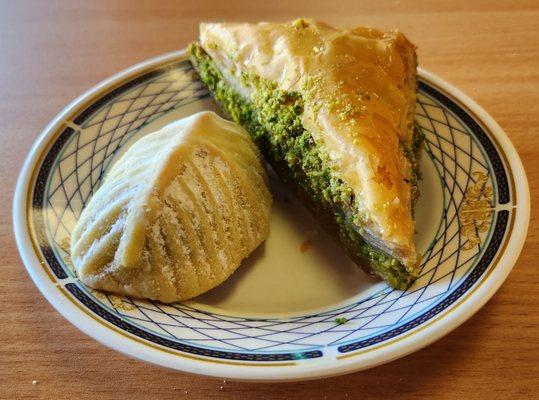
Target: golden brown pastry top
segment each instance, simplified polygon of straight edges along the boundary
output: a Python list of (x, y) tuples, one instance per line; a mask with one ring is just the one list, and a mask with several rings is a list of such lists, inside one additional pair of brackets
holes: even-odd
[(303, 126), (311, 132), (315, 141), (323, 144), (328, 153), (332, 168), (338, 176), (352, 188), (357, 199), (355, 206), (367, 222), (367, 234), (407, 265), (413, 265), (417, 260), (413, 241), (414, 225), (411, 210), (411, 167), (399, 142), (410, 143), (412, 137), (416, 86), (416, 63), (414, 46), (399, 32), (383, 32), (368, 28), (339, 30), (322, 23), (302, 19), (289, 23), (270, 23), (248, 24), (222, 23), (201, 24), (200, 31), (201, 44), (230, 82), (246, 96), (249, 90), (239, 84), (240, 73), (250, 73), (277, 84), (277, 88), (302, 93), (304, 100)]

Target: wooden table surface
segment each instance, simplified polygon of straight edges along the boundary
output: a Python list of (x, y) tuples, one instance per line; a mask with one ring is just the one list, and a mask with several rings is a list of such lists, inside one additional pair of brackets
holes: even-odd
[(114, 73), (144, 59), (183, 47), (197, 37), (197, 24), (203, 20), (288, 20), (305, 14), (336, 24), (366, 24), (382, 28), (400, 28), (418, 46), (420, 65), (453, 83), (485, 107), (507, 132), (519, 152), (527, 171), (533, 203), (539, 196), (539, 1), (530, 1), (344, 1), (266, 1), (258, 5), (255, 1), (195, 0), (173, 2), (100, 0), (83, 2), (67, 1), (0, 1), (0, 205), (0, 399), (190, 398), (195, 399), (233, 398), (238, 399), (352, 399), (385, 398), (414, 399), (506, 399), (539, 398), (539, 294), (537, 262), (539, 255), (539, 232), (534, 211), (525, 247), (517, 264), (502, 288), (479, 313), (451, 334), (417, 353), (371, 370), (325, 380), (284, 384), (259, 384), (231, 382), (195, 377), (145, 364), (105, 348), (76, 329), (52, 308), (32, 283), (19, 258), (12, 232), (11, 214), (13, 189), (24, 158), (43, 127), (63, 106), (91, 86)]

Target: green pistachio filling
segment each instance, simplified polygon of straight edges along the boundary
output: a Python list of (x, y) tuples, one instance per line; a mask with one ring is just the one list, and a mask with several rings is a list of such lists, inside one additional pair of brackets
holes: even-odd
[[(330, 215), (331, 229), (336, 231), (340, 240), (355, 261), (363, 259), (369, 261), (370, 271), (384, 279), (394, 288), (405, 289), (414, 278), (398, 260), (366, 242), (360, 234), (361, 226), (364, 222), (364, 216), (359, 216), (354, 205), (356, 200), (350, 187), (333, 173), (329, 166), (328, 157), (323, 148), (315, 143), (310, 133), (304, 129), (301, 120), (303, 109), (303, 98), (299, 93), (280, 90), (272, 83), (248, 74), (242, 74), (241, 84), (253, 89), (249, 99), (245, 98), (228, 85), (222, 74), (211, 59), (196, 42), (189, 47), (192, 62), (198, 71), (201, 79), (208, 87), (216, 100), (232, 119), (242, 125), (251, 135), (264, 156), (283, 180), (299, 186), (299, 194), (306, 198), (318, 215)], [(405, 154), (410, 160), (413, 166), (413, 173), (409, 183), (412, 187), (413, 205), (418, 197), (417, 182), (419, 178), (418, 156), (422, 140), (421, 134), (415, 130), (413, 143), (409, 146), (403, 145)]]

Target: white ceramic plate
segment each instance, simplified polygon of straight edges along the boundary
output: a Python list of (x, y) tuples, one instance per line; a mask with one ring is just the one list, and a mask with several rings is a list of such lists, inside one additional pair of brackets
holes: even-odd
[[(422, 162), (421, 200), (417, 206), (417, 247), (424, 254), (421, 276), (406, 292), (393, 290), (381, 281), (369, 277), (349, 261), (309, 215), (273, 178), (272, 183), (275, 200), (270, 237), (225, 284), (191, 301), (169, 305), (97, 293), (82, 285), (74, 274), (69, 257), (69, 236), (78, 216), (110, 165), (133, 141), (171, 121), (205, 109), (218, 110), (181, 51), (140, 63), (97, 85), (67, 106), (45, 129), (31, 150), (19, 177), (14, 203), (14, 226), (20, 254), (31, 277), (44, 295), (64, 317), (102, 344), (140, 359), (186, 372), (244, 380), (277, 381), (325, 377), (364, 369), (401, 357), (431, 343), (464, 322), (484, 304), (500, 286), (515, 263), (525, 239), (529, 217), (529, 192), (524, 169), (510, 140), (488, 114), (458, 90), (426, 71), (420, 70), (417, 120), (427, 139)], [(334, 319), (343, 317), (349, 322), (337, 324)]]

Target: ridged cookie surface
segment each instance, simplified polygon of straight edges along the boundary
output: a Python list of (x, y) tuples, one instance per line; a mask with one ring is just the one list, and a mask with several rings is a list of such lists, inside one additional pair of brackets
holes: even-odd
[(240, 264), (268, 235), (271, 209), (271, 196), (266, 184), (266, 177), (258, 151), (245, 131), (237, 125), (221, 118), (211, 112), (202, 112), (168, 125), (136, 142), (113, 166), (102, 184), (83, 211), (71, 236), (71, 258), (81, 281), (89, 286), (119, 294), (170, 302), (192, 298), (218, 285), (228, 278)]

